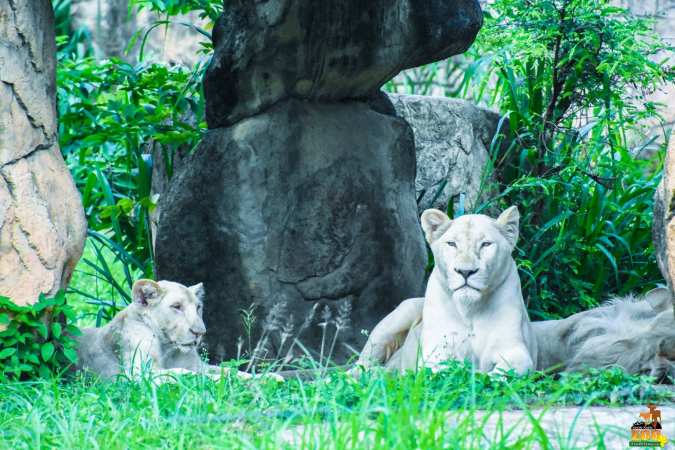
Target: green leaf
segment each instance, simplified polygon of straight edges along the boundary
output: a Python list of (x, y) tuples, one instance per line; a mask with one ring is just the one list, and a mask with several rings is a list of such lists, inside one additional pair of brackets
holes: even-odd
[(66, 326), (66, 331), (73, 336), (83, 336), (83, 334), (81, 330), (76, 326), (71, 324)]
[(59, 290), (56, 294), (53, 300), (54, 300), (54, 306), (61, 306), (65, 305), (66, 301), (65, 293), (63, 290)]
[(61, 336), (62, 329), (62, 325), (60, 323), (54, 322), (53, 324), (52, 322), (51, 328), (53, 336), (58, 340)]
[(37, 312), (41, 311), (49, 306), (45, 303), (35, 303), (33, 306), (33, 310)]
[(76, 351), (72, 348), (65, 348), (63, 352), (66, 357), (72, 362), (74, 363), (77, 362), (77, 355)]
[(38, 373), (41, 378), (47, 379), (50, 377), (51, 371), (49, 367), (45, 364), (41, 364), (38, 370)]
[(16, 353), (17, 349), (15, 348), (6, 348), (1, 351), (0, 352), (0, 359), (5, 359)]
[(48, 343), (43, 344), (41, 348), (41, 354), (43, 361), (47, 362), (52, 356), (54, 353), (55, 347), (54, 349), (54, 344), (50, 342), (46, 342)]
[(36, 328), (37, 332), (45, 339), (49, 338), (48, 337), (48, 330), (45, 324), (41, 322), (36, 326)]

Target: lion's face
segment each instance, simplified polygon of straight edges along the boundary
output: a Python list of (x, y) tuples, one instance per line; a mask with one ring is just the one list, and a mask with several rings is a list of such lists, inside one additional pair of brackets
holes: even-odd
[[(635, 372), (653, 377), (660, 383), (672, 383), (672, 379), (675, 378), (675, 321), (673, 316), (672, 299), (668, 308), (664, 311), (659, 313), (648, 326), (645, 326), (642, 334), (628, 342), (619, 341), (627, 347), (626, 353), (633, 355), (640, 354), (641, 358), (637, 359), (639, 367)], [(634, 351), (636, 346), (641, 351)], [(647, 324), (646, 319), (643, 324)]]
[(166, 281), (155, 282), (151, 280), (139, 280), (134, 285), (132, 291), (134, 304), (146, 323), (163, 343), (172, 345), (184, 352), (196, 349), (206, 331), (205, 325), (202, 319), (202, 300), (204, 292), (202, 283), (189, 288), (177, 283)]
[(422, 224), (434, 255), (436, 269), (444, 285), (456, 300), (470, 303), (480, 301), (502, 284), (509, 274), (510, 265), (512, 261), (511, 254), (518, 236), (518, 210), (512, 206), (496, 220), (483, 215), (466, 215), (452, 221), (444, 214), (437, 210), (427, 210), (422, 217)]

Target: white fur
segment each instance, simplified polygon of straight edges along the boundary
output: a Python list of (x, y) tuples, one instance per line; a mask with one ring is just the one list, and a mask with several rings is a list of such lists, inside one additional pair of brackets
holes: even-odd
[(424, 365), (437, 369), (442, 362), (448, 360), (471, 360), (481, 373), (512, 369), (521, 374), (535, 367), (537, 351), (536, 344), (523, 300), (516, 266), (511, 254), (518, 236), (518, 211), (512, 206), (496, 220), (483, 215), (466, 215), (452, 221), (442, 212), (435, 210), (426, 211), (422, 217), (422, 225), (434, 255), (435, 267), (431, 275), (424, 299), (412, 299), (404, 302), (375, 328), (361, 354), (357, 365), (368, 367), (374, 363), (384, 363), (388, 367), (401, 371)]
[(644, 299), (631, 296), (611, 300), (602, 306), (591, 310), (576, 314), (566, 319), (532, 323), (539, 345), (539, 370), (574, 371), (590, 367), (600, 368), (618, 366), (632, 374), (647, 374), (663, 380), (666, 376), (675, 376), (675, 316), (672, 298), (667, 288), (657, 288), (646, 295)]
[[(126, 373), (140, 374), (149, 369), (156, 374), (195, 372), (203, 372), (218, 378), (221, 373), (221, 367), (205, 365), (198, 356), (197, 348), (206, 330), (202, 317), (202, 300), (204, 293), (203, 284), (199, 284), (188, 288), (180, 284), (168, 281), (138, 280), (132, 288), (133, 303), (117, 314), (109, 324), (100, 328), (81, 328), (83, 336), (73, 338), (80, 343), (75, 348), (78, 355), (78, 369), (87, 368), (103, 378), (107, 378)], [(240, 376), (247, 378), (251, 375), (240, 371)]]

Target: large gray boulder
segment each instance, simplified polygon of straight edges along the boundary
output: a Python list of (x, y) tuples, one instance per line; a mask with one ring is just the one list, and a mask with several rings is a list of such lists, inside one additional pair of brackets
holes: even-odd
[[(492, 144), (498, 134), (508, 136), (509, 123), (506, 119), (502, 124), (502, 128), (498, 130), (501, 116), (497, 113), (460, 99), (398, 94), (387, 94), (394, 107), (388, 114), (395, 114), (404, 119), (410, 124), (414, 133), (417, 171), (415, 181), (416, 199), (425, 192), (418, 204), (419, 214), (430, 206), (445, 211), (450, 198), (454, 198), (457, 207), (460, 194), (465, 194), (467, 208), (477, 206), (494, 197), (498, 192), (489, 190), (499, 182), (500, 169), (491, 165), (491, 152), (497, 152), (497, 161), (501, 160), (509, 145), (508, 137)], [(147, 151), (153, 158), (152, 193), (163, 195), (168, 188), (169, 180), (160, 147), (148, 143)], [(184, 144), (173, 153), (173, 173), (179, 173), (191, 148)], [(160, 221), (162, 206), (161, 202), (153, 212), (151, 225), (153, 240), (156, 233), (156, 223)], [(180, 117), (179, 121), (196, 126), (196, 118), (191, 111)], [(443, 180), (448, 182), (435, 202), (431, 202)], [(382, 104), (381, 97), (377, 103)]]
[(325, 102), (348, 99), (374, 98), (381, 86), (402, 70), (441, 60), (466, 51), (473, 42), (482, 24), (482, 15), (478, 0), (344, 0), (338, 3), (312, 0), (229, 0), (224, 15), (219, 18), (213, 30), (214, 56), (204, 79), (204, 90), (206, 98), (206, 119), (210, 129), (226, 126), (265, 110), (278, 102), (288, 98)]
[(87, 225), (79, 193), (59, 150), (56, 102), (56, 47), (52, 3), (48, 0), (14, 1), (0, 0), (0, 296), (8, 296), (17, 304), (24, 305), (36, 302), (40, 293), (51, 295), (67, 287), (76, 264), (83, 251), (87, 229)]
[[(294, 324), (294, 335), (317, 302), (346, 312), (345, 302), (351, 304), (350, 328), (341, 330), (338, 349), (333, 356), (342, 362), (351, 354), (348, 346), (358, 350), (366, 341), (360, 330), (370, 330), (403, 299), (423, 295), (427, 256), (418, 221), (414, 190), (415, 158), (412, 130), (404, 120), (381, 112), (394, 111), (385, 99), (379, 113), (363, 102), (311, 104), (290, 99), (230, 127), (209, 131), (196, 151), (186, 157), (181, 172), (176, 175), (160, 204), (163, 211), (157, 234), (155, 269), (158, 277), (189, 284), (204, 282), (206, 293), (204, 318), (209, 331), (204, 338), (213, 356), (219, 359), (237, 356), (236, 340), (247, 335), (240, 311), (258, 306), (252, 334), (254, 340), (263, 335), (262, 325), (273, 306), (285, 301), (289, 311), (278, 324), (270, 325), (270, 352), (275, 356), (281, 339), (280, 325)], [(299, 340), (317, 356), (323, 332), (318, 315)], [(329, 324), (327, 338), (332, 339), (335, 327)]]
[[(495, 196), (496, 191), (488, 191), (498, 183), (497, 173), (491, 162), (491, 157), (502, 155), (508, 146), (507, 139), (495, 140), (497, 134), (508, 135), (508, 122), (504, 121), (501, 131), (498, 127), (502, 117), (497, 113), (477, 106), (469, 102), (458, 99), (411, 95), (390, 94), (389, 97), (395, 107), (397, 115), (405, 119), (412, 127), (415, 136), (417, 169), (415, 184), (417, 197), (421, 197), (418, 210), (420, 213), (430, 207), (446, 210), (450, 198), (457, 198), (464, 193), (467, 210), (471, 210)], [(435, 196), (444, 180), (446, 184), (434, 202)]]

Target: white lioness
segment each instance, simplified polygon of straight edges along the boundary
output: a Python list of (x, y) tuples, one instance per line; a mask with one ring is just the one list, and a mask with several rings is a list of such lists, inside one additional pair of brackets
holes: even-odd
[(423, 365), (436, 369), (445, 360), (467, 360), (473, 362), (477, 370), (484, 372), (514, 369), (519, 375), (535, 368), (536, 362), (537, 346), (523, 300), (516, 265), (511, 255), (518, 237), (519, 214), (515, 206), (508, 209), (496, 220), (483, 215), (466, 215), (452, 221), (439, 210), (427, 210), (422, 216), (422, 225), (434, 256), (435, 266), (429, 280), (425, 297), (407, 300), (377, 325), (360, 355), (357, 365), (366, 368), (375, 362), (402, 372)]
[[(221, 368), (217, 366), (208, 366), (199, 357), (197, 348), (206, 330), (202, 317), (202, 299), (205, 292), (201, 283), (189, 288), (177, 283), (166, 281), (155, 282), (151, 280), (144, 279), (136, 282), (132, 288), (132, 303), (117, 314), (109, 324), (100, 328), (82, 328), (82, 337), (72, 337), (80, 343), (75, 347), (78, 357), (78, 369), (87, 368), (103, 378), (107, 378), (130, 371), (139, 374), (150, 367), (155, 374), (164, 375), (169, 373), (202, 372), (215, 377), (221, 376)], [(240, 372), (240, 376), (251, 377), (248, 373)]]
[(632, 374), (646, 374), (663, 381), (670, 377), (675, 377), (675, 319), (672, 296), (668, 288), (656, 288), (641, 298), (631, 296), (615, 299), (602, 306), (573, 315), (565, 319), (533, 322), (533, 329), (538, 342), (538, 370), (548, 370), (554, 372), (583, 370), (587, 367), (602, 368), (617, 366)]

